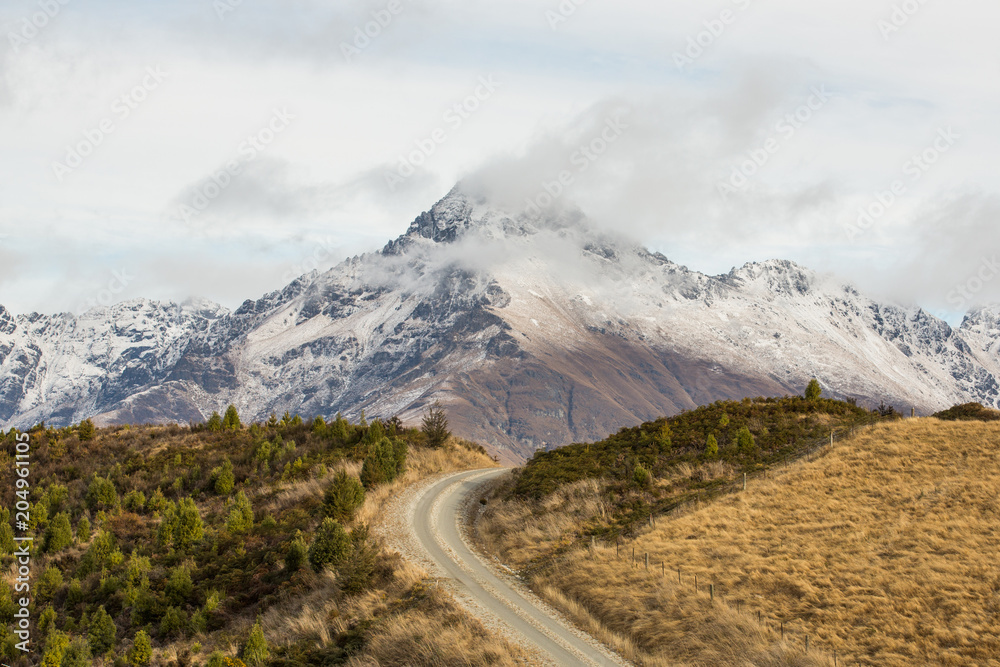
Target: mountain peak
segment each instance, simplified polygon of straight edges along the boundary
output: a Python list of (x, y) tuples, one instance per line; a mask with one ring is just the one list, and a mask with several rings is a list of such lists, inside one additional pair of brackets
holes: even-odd
[(803, 295), (809, 292), (811, 288), (817, 281), (817, 276), (814, 272), (788, 260), (771, 259), (766, 261), (745, 263), (741, 268), (733, 268), (728, 275), (723, 277), (724, 281), (740, 287), (755, 285), (762, 287), (775, 294), (794, 295)]
[(516, 211), (498, 203), (485, 192), (477, 192), (460, 182), (428, 211), (421, 213), (410, 225), (405, 234), (387, 244), (383, 250), (383, 254), (400, 254), (415, 241), (426, 240), (435, 243), (453, 243), (469, 233), (476, 233), (487, 239), (497, 240), (532, 236), (543, 230), (560, 230), (568, 228), (589, 228), (584, 214), (577, 209), (543, 212), (537, 216), (530, 216), (524, 211)]

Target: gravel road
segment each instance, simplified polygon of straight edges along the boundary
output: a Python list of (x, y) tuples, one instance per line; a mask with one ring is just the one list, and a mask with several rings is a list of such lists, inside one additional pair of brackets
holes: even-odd
[(410, 534), (400, 550), (429, 568), (452, 590), (457, 600), (491, 629), (498, 631), (536, 656), (538, 665), (630, 665), (592, 638), (563, 620), (558, 613), (527, 590), (520, 582), (478, 556), (469, 545), (460, 520), (481, 485), (507, 472), (501, 468), (449, 474), (415, 490), (409, 497), (399, 499), (408, 506), (397, 516), (408, 524)]

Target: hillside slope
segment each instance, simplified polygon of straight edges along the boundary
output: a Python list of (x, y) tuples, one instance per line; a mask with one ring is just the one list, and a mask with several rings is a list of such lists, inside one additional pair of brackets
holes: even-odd
[[(920, 419), (878, 424), (782, 470), (752, 478), (747, 489), (657, 520), (621, 543), (572, 539), (554, 556), (531, 567), (533, 586), (596, 634), (635, 647), (632, 656), (642, 664), (785, 665), (832, 664), (835, 651), (840, 664), (898, 667), (930, 664), (980, 666), (1000, 664), (1000, 575), (995, 565), (1000, 548), (1000, 425)], [(493, 549), (506, 554), (509, 564), (526, 568), (535, 552), (527, 546), (541, 535), (556, 540), (584, 515), (612, 513), (618, 501), (592, 480), (565, 485), (535, 504), (490, 503), (495, 516), (486, 519)], [(504, 537), (497, 529), (502, 525), (520, 525)]]
[[(493, 466), (481, 447), (452, 439), (440, 450), (426, 447), (418, 430), (396, 431), (392, 425), (307, 422), (294, 418), (241, 427), (117, 427), (89, 433), (83, 428), (36, 430), (30, 433), (29, 535), (35, 536), (31, 558), (31, 657), (22, 656), (10, 631), (17, 605), (11, 523), (15, 501), (14, 431), (0, 439), (0, 565), (5, 573), (0, 584), (0, 654), (6, 664), (90, 664), (91, 658), (118, 665), (146, 636), (154, 665), (242, 665), (229, 659), (243, 655), (256, 620), (272, 663), (286, 666), (399, 664), (402, 656), (413, 665), (525, 664), (520, 649), (493, 635), (430, 582), (427, 573), (384, 549), (368, 528), (384, 517), (387, 500), (434, 474)], [(373, 474), (389, 465), (395, 478)]]
[(597, 228), (578, 211), (537, 219), (499, 209), (488, 197), (456, 188), (381, 251), (352, 258), (323, 274), (312, 273), (233, 312), (207, 302), (168, 304), (136, 300), (82, 315), (12, 315), (0, 307), (0, 423), (5, 428), (47, 422), (62, 426), (95, 415), (101, 424), (197, 420), (231, 403), (256, 420), (290, 409), (330, 417), (339, 411), (356, 420), (362, 413), (413, 420), (430, 401), (449, 404), (455, 431), (498, 450), (508, 461), (522, 461), (537, 449), (596, 439), (617, 428), (722, 399), (799, 392), (812, 377), (818, 377), (831, 395), (918, 408), (923, 414), (972, 399), (994, 407), (1000, 397), (1000, 310), (972, 311), (958, 330), (918, 309), (878, 302), (843, 282), (781, 260), (749, 264), (718, 277), (700, 274)]

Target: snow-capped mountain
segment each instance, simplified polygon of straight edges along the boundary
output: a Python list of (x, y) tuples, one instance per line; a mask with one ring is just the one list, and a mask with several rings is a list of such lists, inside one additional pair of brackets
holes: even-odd
[(796, 393), (815, 375), (831, 395), (914, 407), (923, 412), (974, 399), (996, 407), (1000, 390), (1000, 309), (972, 311), (958, 330), (922, 311), (874, 301), (843, 282), (782, 261), (749, 264), (717, 277), (696, 273), (633, 244), (595, 230), (581, 214), (569, 212), (538, 219), (506, 213), (457, 187), (380, 252), (353, 258), (322, 274), (314, 273), (233, 312), (204, 301), (175, 304), (136, 300), (74, 316), (12, 315), (0, 306), (0, 423), (24, 427), (43, 420), (63, 425), (96, 415), (100, 423), (199, 420), (233, 402), (246, 418), (265, 419), (270, 413), (399, 415), (412, 422), (432, 400), (447, 404), (454, 431), (493, 446), (510, 461), (528, 455), (536, 448), (602, 437), (616, 428), (723, 398)]

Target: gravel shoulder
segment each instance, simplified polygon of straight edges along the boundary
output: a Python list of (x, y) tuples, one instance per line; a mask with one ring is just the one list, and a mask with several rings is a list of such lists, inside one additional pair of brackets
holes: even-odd
[(383, 523), (375, 528), (386, 542), (407, 559), (424, 567), (437, 582), (448, 589), (459, 603), (489, 629), (499, 633), (534, 656), (533, 665), (626, 665), (630, 664), (568, 622), (556, 611), (535, 596), (519, 580), (479, 555), (472, 547), (462, 520), (481, 485), (509, 472), (505, 469), (486, 469), (437, 475), (407, 489), (389, 504)]

